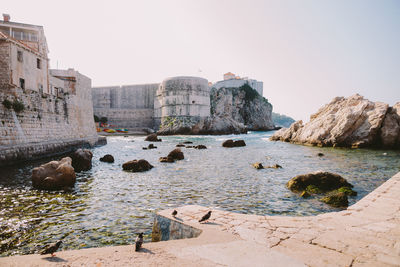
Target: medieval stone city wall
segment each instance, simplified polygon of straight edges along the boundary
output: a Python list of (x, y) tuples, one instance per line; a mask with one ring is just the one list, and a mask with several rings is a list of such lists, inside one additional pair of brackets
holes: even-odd
[[(24, 160), (39, 158), (45, 156), (67, 152), (77, 147), (93, 145), (97, 142), (98, 138), (94, 123), (90, 89), (92, 84), (90, 79), (76, 72), (76, 88), (80, 88), (75, 93), (69, 92), (59, 96), (41, 93), (30, 89), (23, 89), (16, 87), (0, 87), (0, 165), (10, 164)], [(23, 110), (18, 111), (14, 106), (7, 107), (7, 102), (12, 103), (17, 102), (23, 105)]]
[(154, 114), (154, 98), (159, 85), (157, 82), (153, 84), (146, 84), (130, 85), (106, 87), (96, 87), (92, 88), (92, 97), (94, 114), (99, 117), (107, 117), (109, 124), (119, 127), (132, 129), (153, 128), (154, 124), (153, 116)]

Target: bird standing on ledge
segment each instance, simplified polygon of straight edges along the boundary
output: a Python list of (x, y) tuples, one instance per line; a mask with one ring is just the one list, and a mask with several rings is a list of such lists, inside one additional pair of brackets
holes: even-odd
[(40, 253), (42, 255), (47, 254), (51, 254), (52, 257), (56, 256), (55, 255), (54, 253), (56, 252), (62, 243), (62, 241), (60, 240), (55, 243), (49, 245), (44, 248)]
[(135, 244), (135, 251), (139, 251), (143, 243), (143, 233), (139, 233), (136, 239)]
[(174, 210), (172, 213), (173, 218), (174, 217), (178, 214), (177, 210)]
[(211, 215), (211, 211), (210, 211), (202, 217), (199, 221), (199, 222), (203, 222), (207, 221), (210, 217)]

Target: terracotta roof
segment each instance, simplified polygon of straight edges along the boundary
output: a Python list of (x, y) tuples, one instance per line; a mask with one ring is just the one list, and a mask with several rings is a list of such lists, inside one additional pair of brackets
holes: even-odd
[(236, 75), (234, 73), (228, 72), (228, 73), (223, 74), (225, 75)]

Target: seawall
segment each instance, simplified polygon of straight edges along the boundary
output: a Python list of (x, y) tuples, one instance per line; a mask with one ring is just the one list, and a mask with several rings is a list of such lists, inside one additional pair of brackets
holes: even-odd
[[(193, 205), (174, 208), (179, 212), (175, 218), (171, 216), (172, 209), (164, 210), (157, 213), (155, 219), (162, 229), (163, 236), (170, 241), (145, 243), (140, 252), (135, 252), (134, 245), (106, 247), (57, 252), (57, 257), (41, 255), (29, 255), (0, 258), (0, 266), (56, 266), (60, 265), (83, 266), (240, 266), (400, 266), (400, 260), (400, 174), (398, 173), (358, 202), (342, 211), (304, 217), (266, 216), (243, 214), (219, 210)], [(191, 237), (194, 228), (201, 232), (197, 238), (170, 240), (182, 234), (186, 237)], [(212, 216), (208, 222), (201, 224), (198, 221), (208, 210), (212, 210)]]
[[(90, 79), (80, 74), (76, 76), (76, 91), (71, 91), (61, 95), (52, 95), (28, 89), (12, 88), (0, 88), (0, 166), (16, 163), (22, 161), (44, 157), (55, 154), (59, 154), (67, 152), (74, 148), (82, 146), (93, 146), (98, 142), (98, 138), (93, 118), (93, 113), (90, 90)], [(16, 100), (19, 104), (21, 110), (6, 103), (14, 103)]]

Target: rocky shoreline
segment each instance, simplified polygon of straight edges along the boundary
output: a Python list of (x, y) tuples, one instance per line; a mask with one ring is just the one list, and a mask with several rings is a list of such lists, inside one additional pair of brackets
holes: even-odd
[(319, 109), (317, 113), (311, 115), (309, 123), (303, 124), (302, 120), (294, 122), (289, 128), (283, 128), (275, 133), (270, 139), (274, 141), (279, 141), (290, 142), (298, 144), (311, 145), (325, 147), (345, 147), (358, 148), (367, 147), (396, 149), (400, 149), (400, 101), (391, 107), (387, 104), (380, 102), (372, 102), (357, 94), (347, 98), (341, 97), (335, 98), (328, 104)]

